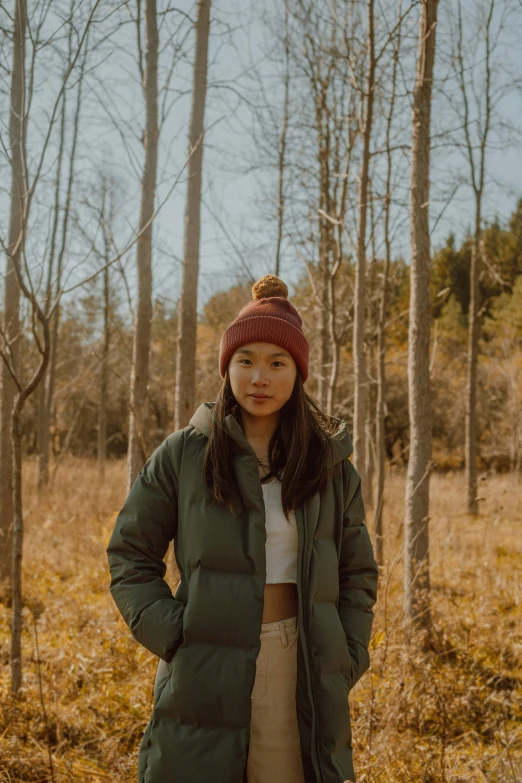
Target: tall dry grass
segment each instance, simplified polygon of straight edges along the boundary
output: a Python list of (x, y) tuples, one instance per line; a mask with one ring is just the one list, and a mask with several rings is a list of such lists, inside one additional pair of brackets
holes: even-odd
[[(522, 515), (519, 484), (513, 476), (490, 477), (481, 484), (481, 515), (477, 520), (465, 516), (465, 489), (462, 475), (432, 476), (431, 564), (435, 641), (429, 650), (405, 632), (402, 623), (402, 564), (401, 560), (404, 476), (393, 472), (387, 479), (385, 566), (381, 577), (372, 644), (372, 666), (351, 693), (354, 751), (359, 783), (479, 783), (522, 783)], [(61, 468), (54, 491), (37, 497), (34, 464), (26, 463), (26, 532), (24, 551), (23, 699), (14, 700), (9, 691), (10, 607), (0, 602), (0, 783), (65, 783), (71, 781), (135, 783), (138, 745), (151, 712), (153, 683), (157, 659), (133, 641), (108, 592), (109, 575), (105, 551), (116, 515), (125, 497), (125, 464), (111, 463), (101, 486), (93, 462), (72, 459)], [(169, 560), (168, 579), (173, 588), (176, 580)]]
[(360, 782), (383, 783), (457, 783), (485, 781), (492, 783), (522, 783), (522, 512), (520, 504), (520, 482), (513, 476), (488, 477), (480, 483), (481, 513), (477, 519), (465, 515), (466, 489), (462, 474), (434, 475), (431, 482), (430, 561), (434, 639), (429, 649), (405, 632), (402, 621), (402, 536), (404, 476), (394, 474), (387, 483), (385, 565), (381, 578), (372, 643), (371, 673), (359, 682), (351, 696), (355, 714), (354, 743)]

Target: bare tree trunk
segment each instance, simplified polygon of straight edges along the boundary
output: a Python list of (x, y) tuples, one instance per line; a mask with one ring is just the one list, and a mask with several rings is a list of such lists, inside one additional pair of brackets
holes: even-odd
[(104, 232), (106, 260), (103, 275), (103, 297), (104, 301), (103, 320), (103, 342), (100, 369), (99, 406), (98, 426), (97, 449), (97, 454), (98, 470), (100, 478), (104, 478), (107, 453), (107, 404), (108, 382), (108, 367), (110, 344), (110, 334), (109, 269), (108, 262), (110, 259), (110, 247), (105, 227)]
[(368, 194), (370, 217), (372, 255), (369, 273), (369, 285), (367, 297), (366, 319), (367, 317), (365, 342), (367, 355), (367, 403), (365, 429), (365, 464), (366, 488), (363, 494), (364, 505), (367, 510), (373, 509), (373, 478), (375, 470), (375, 428), (376, 424), (375, 417), (376, 404), (375, 397), (375, 338), (377, 315), (377, 310), (375, 305), (376, 271), (376, 228), (372, 182), (370, 178), (368, 185)]
[[(330, 202), (329, 197), (329, 172), (330, 136), (326, 125), (326, 132), (318, 137), (319, 147), (320, 182), (319, 211), (324, 213), (319, 219), (318, 276), (317, 287), (318, 299), (316, 307), (317, 312), (319, 352), (319, 367), (316, 396), (321, 406), (326, 409), (327, 403), (327, 385), (326, 378), (329, 356), (329, 306), (330, 248), (330, 224), (328, 219)], [(315, 112), (318, 118), (318, 127), (320, 130), (322, 122), (320, 112), (324, 109)]]
[(383, 514), (385, 471), (385, 356), (386, 352), (385, 329), (387, 298), (387, 291), (391, 259), (390, 258), (390, 239), (389, 228), (390, 206), (389, 190), (390, 184), (388, 179), (387, 202), (385, 206), (385, 233), (386, 255), (380, 303), (377, 336), (377, 390), (376, 413), (376, 463), (374, 509), (374, 524), (376, 559), (378, 566), (384, 565), (383, 538)]
[[(50, 328), (51, 340), (49, 365), (47, 369), (44, 381), (41, 385), (44, 403), (41, 409), (40, 436), (40, 444), (38, 458), (38, 487), (49, 485), (50, 434), (51, 416), (54, 397), (59, 331), (61, 308), (58, 302), (52, 316)], [(67, 187), (62, 225), (60, 248), (57, 263), (55, 292), (59, 299), (62, 281), (62, 273), (66, 249), (73, 191), (77, 145), (78, 141), (82, 100), (82, 91), (88, 53), (88, 33), (87, 31), (85, 50), (79, 73), (77, 97), (74, 118)], [(72, 24), (69, 36), (69, 64), (72, 60)], [(65, 122), (66, 92), (64, 89), (63, 102), (63, 113)]]
[(319, 368), (317, 392), (317, 398), (321, 406), (327, 410), (328, 404), (328, 388), (327, 377), (330, 353), (330, 309), (332, 305), (330, 298), (332, 238), (332, 207), (331, 188), (330, 157), (332, 151), (331, 144), (331, 134), (326, 107), (329, 79), (329, 75), (321, 82), (315, 93), (316, 119), (318, 131), (318, 158), (320, 174), (319, 213), (320, 213), (319, 228), (318, 288), (319, 302), (318, 322), (319, 344)]
[(374, 385), (371, 379), (375, 377), (375, 349), (372, 341), (368, 347), (368, 354), (367, 377), (369, 381), (367, 388), (368, 390), (367, 400), (368, 404), (367, 408), (365, 428), (365, 464), (366, 486), (364, 501), (365, 509), (369, 511), (373, 508), (373, 495), (372, 491), (375, 468), (375, 418), (374, 414), (376, 405), (375, 400)]
[(312, 185), (310, 210), (317, 228), (305, 241), (313, 240), (314, 248), (311, 254), (315, 263), (306, 262), (313, 293), (313, 305), (317, 328), (314, 342), (317, 352), (316, 371), (317, 383), (315, 395), (320, 404), (330, 415), (334, 415), (336, 387), (339, 371), (340, 346), (345, 342), (347, 328), (339, 325), (339, 314), (345, 314), (346, 323), (352, 317), (348, 303), (339, 311), (336, 301), (337, 274), (343, 261), (342, 234), (346, 229), (345, 217), (350, 177), (350, 163), (357, 129), (355, 118), (356, 87), (351, 72), (351, 62), (348, 53), (357, 39), (348, 16), (339, 19), (334, 12), (325, 26), (323, 9), (311, 2), (291, 7), (295, 24), (291, 28), (295, 35), (301, 37), (302, 57), (297, 57), (296, 64), (308, 83), (315, 110), (315, 122), (314, 126), (318, 181)]
[(289, 33), (289, 19), (288, 0), (285, 0), (285, 35), (284, 42), (285, 64), (283, 108), (283, 120), (279, 145), (278, 168), (278, 222), (276, 252), (275, 267), (275, 275), (280, 276), (281, 255), (285, 212), (285, 197), (284, 186), (286, 166), (286, 149), (289, 115), (290, 68), (289, 64), (290, 56)]
[[(47, 320), (38, 305), (34, 293), (22, 282), (21, 269), (25, 245), (28, 214), (28, 189), (26, 159), (26, 84), (25, 53), (27, 22), (27, 9), (25, 0), (17, 0), (15, 5), (13, 45), (13, 69), (12, 73), (10, 131), (12, 180), (10, 226), (8, 243), (6, 295), (12, 294), (17, 310), (11, 310), (13, 303), (6, 302), (9, 306), (5, 316), (4, 345), (2, 349), (2, 365), (9, 368), (9, 382), (6, 388), (11, 407), (2, 409), (2, 432), (7, 426), (10, 442), (2, 445), (2, 480), (8, 473), (9, 481), (5, 483), (10, 492), (9, 512), (12, 516), (12, 532), (8, 537), (11, 549), (1, 546), (0, 550), (11, 555), (12, 614), (11, 619), (11, 691), (17, 695), (22, 685), (22, 652), (21, 645), (23, 600), (22, 589), (22, 563), (24, 527), (22, 497), (22, 435), (21, 418), (25, 400), (35, 391), (45, 372), (49, 354), (49, 333)], [(31, 304), (33, 337), (41, 355), (37, 369), (27, 384), (23, 383), (16, 344), (19, 334), (19, 309), (20, 291)], [(3, 485), (1, 499), (5, 504), (6, 498)], [(2, 402), (6, 393), (4, 384)], [(13, 322), (18, 325), (13, 331)], [(41, 328), (38, 334), (37, 321)], [(1, 509), (5, 514), (6, 504)]]
[[(60, 137), (55, 188), (55, 196), (49, 258), (47, 274), (46, 294), (44, 312), (47, 318), (52, 304), (54, 267), (60, 212), (60, 194), (63, 157), (65, 148), (66, 91), (63, 92), (60, 130)], [(38, 466), (38, 489), (48, 483), (49, 477), (48, 471), (49, 449), (49, 421), (46, 390), (48, 377), (47, 372), (38, 388), (37, 395), (38, 399), (37, 408), (37, 444)]]
[[(470, 100), (476, 99), (476, 90), (473, 79), (464, 61), (464, 47), (463, 42), (465, 22), (463, 18), (461, 2), (458, 3), (457, 46), (456, 60), (457, 72), (461, 94), (466, 156), (468, 160), (471, 183), (475, 200), (475, 223), (471, 249), (470, 290), (470, 299), (468, 321), (468, 345), (465, 422), (465, 473), (467, 488), (467, 512), (476, 516), (479, 512), (477, 497), (477, 442), (478, 438), (476, 406), (477, 396), (477, 373), (479, 346), (479, 330), (480, 318), (479, 314), (480, 244), (482, 225), (482, 205), (485, 181), (487, 149), (492, 117), (492, 70), (491, 59), (495, 44), (492, 28), (495, 5), (495, 0), (489, 0), (489, 7), (484, 7), (485, 14), (480, 27), (480, 33), (484, 38), (485, 51), (484, 66), (485, 70), (484, 105), (480, 107), (482, 116), (477, 119), (470, 117)], [(472, 125), (475, 126), (474, 133), (478, 140), (478, 145), (473, 137)]]
[(384, 566), (383, 512), (385, 479), (385, 440), (386, 374), (385, 370), (386, 342), (385, 335), (388, 285), (391, 263), (390, 220), (393, 156), (392, 149), (392, 129), (396, 97), (397, 77), (400, 49), (400, 25), (399, 23), (397, 40), (394, 51), (389, 109), (386, 119), (386, 187), (384, 209), (385, 262), (380, 301), (377, 329), (377, 360), (376, 364), (377, 382), (376, 421), (376, 464), (374, 510), (374, 527), (376, 560), (379, 566)]
[[(22, 653), (21, 644), (23, 597), (22, 592), (22, 568), (24, 525), (22, 495), (22, 413), (25, 402), (38, 386), (44, 375), (49, 361), (49, 325), (34, 295), (21, 280), (20, 266), (16, 265), (17, 278), (26, 299), (30, 302), (32, 313), (33, 336), (38, 345), (40, 353), (40, 363), (26, 386), (17, 381), (18, 392), (16, 395), (11, 417), (10, 428), (13, 468), (13, 483), (12, 492), (13, 514), (12, 584), (11, 651), (11, 689), (13, 693), (18, 693), (22, 685)], [(37, 335), (37, 321), (41, 328), (41, 334)]]
[(371, 136), (372, 132), (375, 75), (374, 10), (374, 0), (368, 0), (368, 25), (367, 40), (368, 58), (364, 114), (362, 133), (363, 145), (359, 178), (357, 252), (355, 287), (353, 338), (354, 383), (354, 411), (353, 424), (354, 446), (354, 464), (361, 477), (363, 496), (367, 493), (365, 446), (366, 411), (368, 394), (367, 385), (365, 355), (366, 259), (366, 238), (367, 210)]
[(20, 411), (16, 410), (11, 416), (11, 441), (13, 465), (13, 529), (14, 533), (12, 553), (12, 612), (11, 635), (11, 691), (17, 694), (22, 686), (22, 653), (21, 649), (22, 615), (23, 600), (22, 595), (22, 568), (23, 536), (24, 532), (22, 510), (22, 460)]
[[(155, 0), (146, 0), (146, 60), (143, 83), (143, 90), (146, 107), (146, 127), (144, 136), (145, 158), (141, 187), (141, 205), (137, 251), (138, 294), (135, 318), (131, 376), (128, 457), (128, 492), (148, 456), (147, 431), (148, 405), (149, 362), (151, 335), (152, 303), (152, 234), (157, 172), (158, 126), (158, 63), (159, 41)], [(137, 25), (139, 31), (140, 21), (138, 13)]]
[(174, 425), (175, 430), (185, 427), (193, 413), (195, 402), (197, 320), (197, 303), (199, 263), (200, 230), (204, 121), (207, 81), (208, 47), (211, 0), (198, 0), (192, 103), (189, 139), (189, 154), (188, 181), (185, 214), (185, 229), (182, 288), (178, 308), (178, 327), (175, 386)]
[(478, 345), (479, 329), (478, 305), (479, 293), (479, 266), (480, 262), (479, 247), (481, 228), (481, 203), (480, 194), (476, 201), (475, 230), (471, 250), (470, 289), (470, 299), (468, 315), (468, 344), (466, 394), (465, 425), (465, 478), (467, 486), (467, 512), (476, 516), (479, 512), (477, 497), (477, 421), (476, 410), (477, 388)]
[(337, 333), (336, 320), (336, 307), (335, 284), (337, 273), (340, 267), (341, 259), (338, 255), (334, 267), (329, 276), (328, 283), (328, 291), (329, 339), (332, 358), (332, 365), (327, 387), (326, 402), (326, 411), (328, 415), (335, 416), (335, 396), (338, 373), (339, 369), (340, 349), (340, 341)]
[[(374, 511), (374, 523), (376, 560), (379, 566), (384, 565), (383, 542), (383, 514), (385, 471), (385, 364), (386, 349), (385, 332), (387, 301), (387, 291), (391, 262), (390, 223), (391, 191), (392, 157), (390, 146), (391, 125), (393, 113), (392, 105), (387, 120), (387, 173), (384, 218), (385, 262), (380, 301), (377, 328), (376, 370), (377, 380), (376, 421), (375, 431), (376, 437), (376, 443)], [(396, 65), (394, 67), (392, 102), (395, 95)]]
[(327, 395), (328, 390), (327, 377), (330, 353), (330, 315), (329, 311), (330, 305), (329, 289), (330, 285), (330, 256), (327, 248), (320, 259), (319, 268), (319, 288), (320, 294), (319, 325), (318, 329), (320, 345), (320, 370), (318, 380), (317, 397), (322, 407), (326, 409), (328, 404)]
[[(11, 442), (9, 452), (12, 459), (12, 510), (13, 516), (12, 561), (11, 686), (13, 693), (18, 694), (22, 684), (22, 664), (21, 645), (23, 597), (22, 592), (22, 563), (24, 527), (22, 497), (22, 435), (21, 418), (25, 402), (38, 387), (44, 376), (48, 365), (50, 344), (49, 317), (40, 306), (36, 294), (37, 286), (31, 276), (31, 268), (35, 263), (28, 263), (25, 257), (25, 243), (31, 200), (40, 176), (51, 131), (62, 94), (72, 67), (68, 70), (53, 108), (48, 130), (31, 188), (27, 187), (26, 153), (25, 149), (27, 112), (25, 99), (26, 94), (25, 75), (25, 46), (27, 23), (27, 10), (24, 0), (17, 0), (15, 7), (13, 45), (14, 62), (12, 79), (14, 83), (11, 120), (15, 128), (14, 138), (17, 144), (11, 144), (12, 156), (10, 160), (14, 186), (13, 191), (11, 220), (15, 214), (14, 229), (11, 221), (7, 257), (12, 267), (19, 289), (30, 309), (29, 321), (32, 343), (40, 357), (38, 365), (27, 383), (15, 365), (9, 343), (4, 331), (0, 351), (3, 363), (9, 371), (17, 391), (9, 417)], [(86, 29), (81, 38), (77, 52), (78, 56), (99, 1), (97, 0), (91, 11)], [(31, 85), (26, 105), (30, 106)]]
[[(45, 388), (44, 405), (41, 413), (43, 420), (41, 428), (41, 448), (38, 461), (38, 487), (48, 486), (50, 482), (49, 467), (51, 447), (51, 421), (53, 412), (54, 392), (56, 381), (56, 374), (61, 305), (58, 303), (50, 321), (50, 353), (49, 364), (44, 381), (41, 385)], [(59, 262), (57, 276), (57, 291), (61, 285), (61, 265)]]
[(404, 560), (404, 607), (406, 619), (422, 629), (431, 627), (429, 553), (429, 492), (432, 446), (432, 417), (430, 375), (430, 337), (431, 315), (429, 292), (430, 278), (429, 190), (430, 186), (430, 119), (438, 0), (424, 0), (422, 4), (412, 118), (410, 214), (411, 264), (410, 271), (410, 308), (408, 342), (408, 373), (410, 442), (405, 499)]
[[(9, 238), (5, 281), (3, 339), (15, 374), (19, 372), (20, 315), (20, 290), (15, 270), (23, 251), (25, 226), (24, 217), (27, 186), (27, 177), (25, 157), (25, 114), (26, 110), (25, 55), (27, 20), (26, 0), (17, 0), (15, 4), (13, 46), (13, 68), (11, 78), (10, 113), (11, 181)], [(0, 577), (2, 581), (11, 579), (11, 556), (13, 549), (13, 459), (11, 441), (11, 419), (15, 400), (16, 384), (6, 365), (2, 361), (2, 375), (0, 423)]]

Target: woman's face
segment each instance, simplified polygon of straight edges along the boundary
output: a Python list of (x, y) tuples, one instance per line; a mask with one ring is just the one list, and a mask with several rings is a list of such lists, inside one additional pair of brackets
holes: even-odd
[[(265, 342), (256, 342), (243, 345), (235, 351), (230, 360), (228, 368), (232, 392), (239, 405), (252, 416), (264, 416), (272, 414), (282, 408), (292, 394), (297, 374), (297, 365), (290, 353), (278, 345)], [(257, 398), (252, 395), (264, 395)]]

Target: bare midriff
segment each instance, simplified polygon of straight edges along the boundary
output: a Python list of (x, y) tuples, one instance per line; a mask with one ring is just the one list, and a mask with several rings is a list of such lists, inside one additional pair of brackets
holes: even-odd
[(269, 623), (297, 616), (298, 610), (297, 588), (295, 583), (276, 583), (274, 584), (266, 584), (264, 591), (264, 607), (262, 619), (262, 623)]

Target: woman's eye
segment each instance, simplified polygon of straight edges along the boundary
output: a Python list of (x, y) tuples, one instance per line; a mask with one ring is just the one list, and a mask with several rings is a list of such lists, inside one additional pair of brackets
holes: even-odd
[[(272, 364), (276, 364), (281, 366), (285, 366), (283, 363), (277, 360), (272, 363)], [(238, 362), (240, 364), (244, 362), (249, 362), (251, 361), (247, 359), (243, 359)]]

